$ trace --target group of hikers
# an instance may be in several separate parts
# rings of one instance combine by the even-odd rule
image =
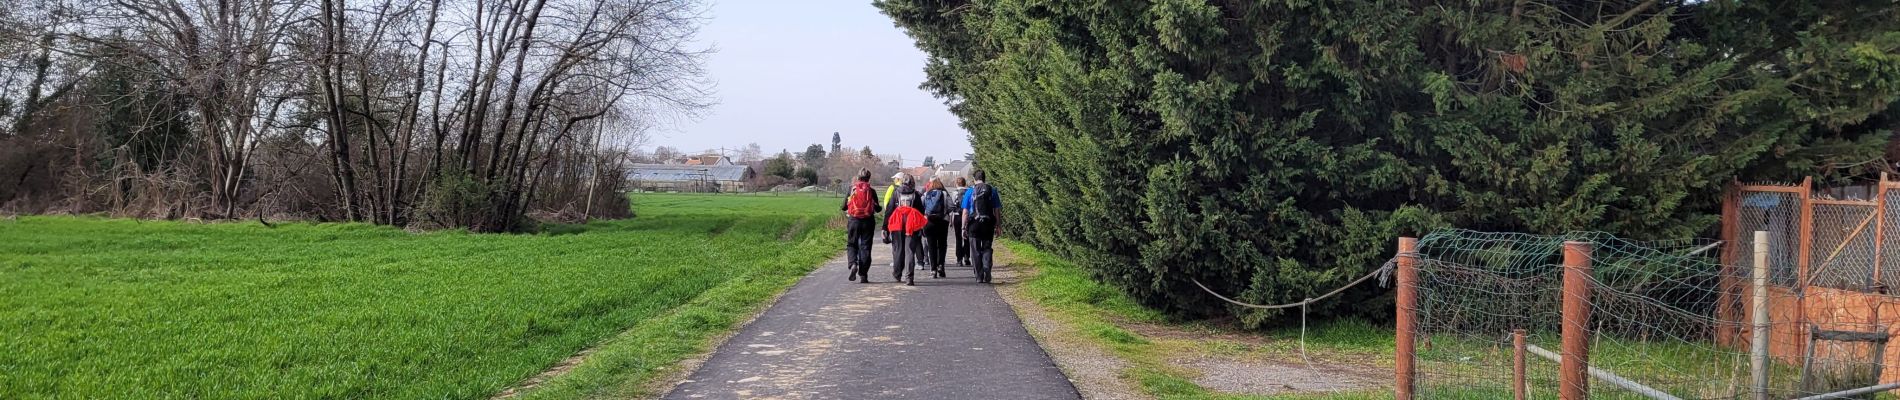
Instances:
[[[842,210],[847,214],[847,259],[851,274],[847,280],[868,283],[874,232],[883,231],[882,241],[892,246],[893,279],[914,286],[916,267],[927,267],[935,278],[946,277],[945,265],[948,240],[956,240],[956,265],[973,267],[978,282],[990,283],[993,264],[993,246],[1001,211],[1000,194],[985,181],[985,173],[979,169],[970,174],[971,182],[962,177],[955,178],[954,188],[949,188],[938,178],[930,178],[921,190],[917,186],[916,178],[901,172],[892,177],[892,184],[881,197],[870,184],[871,172],[867,169],[861,169],[847,196]],[[877,229],[878,213],[883,213],[884,229]]]

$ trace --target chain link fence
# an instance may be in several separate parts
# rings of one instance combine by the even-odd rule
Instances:
[[[1727,249],[1747,251],[1742,265],[1724,263],[1731,258],[1720,241],[1631,241],[1592,231],[1556,235],[1440,230],[1419,239],[1414,247],[1401,246],[1400,296],[1400,394],[1416,398],[1487,399],[1518,398],[1558,398],[1564,392],[1595,399],[1792,399],[1877,386],[1886,355],[1887,329],[1874,315],[1879,307],[1859,292],[1819,286],[1802,292],[1786,286],[1799,281],[1799,250],[1776,246],[1787,241],[1763,241],[1761,257],[1762,284],[1756,293],[1753,237]],[[1871,245],[1846,232],[1834,236],[1816,235],[1832,256],[1808,254],[1808,260],[1825,260],[1844,271],[1867,272],[1834,274],[1862,279],[1835,279],[1834,284],[1855,288],[1870,286],[1872,266],[1849,264],[1872,261]],[[1801,232],[1787,222],[1800,220],[1798,198],[1775,194],[1782,204],[1763,203],[1757,216],[1740,218],[1774,237],[1774,230]],[[1842,207],[1833,218],[1857,223],[1872,212]],[[1842,256],[1857,247],[1869,248],[1858,255]]]

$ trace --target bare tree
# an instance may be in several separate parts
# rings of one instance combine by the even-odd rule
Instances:
[[[302,209],[305,215],[406,226],[416,220],[483,231],[517,231],[529,210],[572,209],[592,217],[598,194],[644,140],[644,127],[704,107],[703,52],[688,45],[701,19],[696,0],[368,0],[117,0],[60,9],[63,0],[25,0],[33,7],[0,7],[0,133],[30,129],[38,109],[85,83],[86,64],[118,57],[135,61],[112,64],[151,75],[158,91],[189,105],[178,114],[190,118],[192,161],[181,168],[209,191],[208,215],[228,217],[268,204]],[[33,25],[24,20],[65,22]]]
[[[149,61],[168,85],[189,97],[204,171],[220,216],[235,217],[245,187],[247,168],[260,136],[275,127],[277,119],[295,92],[302,90],[294,75],[286,75],[286,33],[294,21],[306,16],[304,0],[264,0],[242,1],[216,0],[117,0],[96,9],[90,20],[97,24],[68,36],[96,46],[118,50]]]
[[[738,162],[743,163],[749,163],[763,160],[763,151],[761,147],[758,143],[749,143],[741,150]]]

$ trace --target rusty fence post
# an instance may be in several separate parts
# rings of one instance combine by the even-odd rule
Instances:
[[[1886,172],[1881,172],[1878,182],[1874,185],[1875,217],[1875,238],[1873,244],[1873,270],[1872,283],[1867,289],[1878,294],[1885,294],[1883,274],[1891,271],[1883,271],[1883,243],[1885,239],[1886,211],[1888,204],[1887,200],[1888,176]],[[1873,307],[1873,314],[1870,318],[1870,324],[1878,324],[1878,307]]]
[[[1795,319],[1793,327],[1804,335],[1808,331],[1807,298],[1806,294],[1810,284],[1811,250],[1813,238],[1813,189],[1812,176],[1803,179],[1798,197],[1799,203],[1797,230],[1797,276],[1792,288],[1795,298]],[[1795,354],[1805,353],[1808,345],[1806,340],[1796,342]]]
[[[1528,400],[1526,349],[1527,345],[1526,329],[1515,329],[1512,334],[1513,338],[1513,388],[1516,400]]]
[[[1588,396],[1588,346],[1591,334],[1588,329],[1591,311],[1590,297],[1591,293],[1591,243],[1567,240],[1564,244],[1563,257],[1563,276],[1561,325],[1562,349],[1559,392],[1561,400],[1586,400]]]
[[[1414,398],[1416,365],[1417,304],[1418,257],[1416,253],[1417,239],[1412,237],[1400,237],[1396,258],[1396,303],[1395,400],[1410,400]]]

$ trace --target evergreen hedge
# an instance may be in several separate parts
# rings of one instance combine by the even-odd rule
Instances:
[[[1848,178],[1876,166],[1897,118],[1889,108],[1900,96],[1900,3],[1893,1],[1228,1],[880,0],[874,2],[930,56],[923,87],[943,97],[971,134],[979,162],[1004,193],[1010,233],[1065,256],[1152,306],[1191,316],[1236,315],[1252,326],[1292,315],[1230,308],[1192,285],[1192,278],[1251,302],[1285,303],[1324,293],[1381,265],[1392,254],[1394,237],[1438,226],[1533,232],[1596,230],[1641,240],[1713,235],[1722,186],[1733,179],[1793,179],[1809,173]],[[1322,315],[1391,314],[1385,289],[1366,287],[1311,309]]]

